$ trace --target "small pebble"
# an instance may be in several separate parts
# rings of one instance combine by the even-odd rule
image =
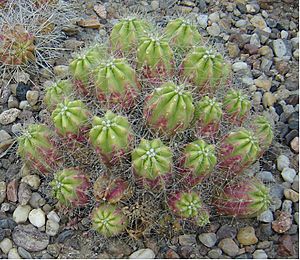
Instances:
[[[145,249],[141,249],[134,252],[129,256],[129,259],[153,259],[155,258],[155,254],[151,249],[147,248]]]
[[[233,257],[237,255],[239,251],[239,248],[234,241],[230,238],[224,238],[219,242],[218,247],[222,249],[224,253],[225,253],[230,256]]]
[[[249,226],[242,228],[238,231],[237,237],[237,241],[238,239],[239,243],[245,246],[256,244],[258,241],[257,237],[256,237],[254,228]]]
[[[298,202],[299,200],[299,193],[291,189],[286,189],[285,188],[284,193],[285,198],[290,200],[294,202]]]
[[[29,220],[31,224],[39,228],[45,225],[45,214],[42,209],[38,208],[40,209],[33,209],[29,214]]]
[[[8,255],[8,259],[21,259],[21,257],[18,252],[17,248],[13,248],[9,251]]]
[[[296,171],[294,169],[288,168],[284,168],[282,172],[281,171],[281,175],[284,180],[285,181],[289,183],[293,183],[293,179],[294,179],[296,175]]]
[[[0,243],[0,247],[2,251],[4,254],[8,254],[11,249],[13,246],[13,245],[12,241],[8,238],[4,238]]]
[[[243,62],[237,62],[233,64],[232,67],[233,71],[236,72],[243,70],[247,70],[248,68],[248,67],[247,63]]]
[[[265,251],[261,249],[257,250],[253,253],[253,258],[256,259],[268,259],[268,257]]]
[[[53,236],[57,235],[57,234],[59,230],[59,224],[56,222],[52,220],[48,220],[46,223],[46,232],[49,236]]]
[[[277,168],[280,172],[281,171],[285,168],[288,168],[290,164],[290,161],[288,157],[284,155],[280,155],[277,159]]]
[[[203,233],[198,236],[198,237],[201,243],[205,245],[205,246],[210,248],[214,246],[217,241],[217,238],[215,233]]]
[[[18,205],[13,214],[13,219],[15,222],[19,224],[24,223],[27,221],[30,210],[31,212],[31,207],[28,205]]]
[[[17,118],[21,112],[19,109],[15,108],[11,108],[11,109],[6,110],[0,114],[0,124],[5,125],[7,125],[14,122]]]
[[[269,223],[273,221],[274,220],[272,212],[269,210],[267,210],[263,212],[257,217],[257,221],[258,220],[262,222]]]

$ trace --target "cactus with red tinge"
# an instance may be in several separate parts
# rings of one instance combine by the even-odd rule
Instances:
[[[80,170],[76,168],[67,168],[54,174],[54,178],[50,184],[53,190],[54,197],[58,200],[60,204],[68,207],[77,206],[86,206],[89,202],[89,196],[88,191],[91,185],[87,176]]]
[[[256,217],[261,213],[267,210],[270,204],[271,200],[269,193],[269,189],[259,180],[255,178],[244,178],[241,180],[236,180],[229,183],[223,188],[218,190],[214,197],[213,204],[216,208],[218,213],[221,215],[238,217],[247,218]]]
[[[178,86],[171,82],[163,84],[160,88],[155,89],[155,91],[147,97],[144,106],[144,115],[148,125],[152,129],[160,133],[169,135],[173,135],[188,128],[189,127],[194,115],[194,108],[192,96],[189,91],[185,91],[184,86]]]

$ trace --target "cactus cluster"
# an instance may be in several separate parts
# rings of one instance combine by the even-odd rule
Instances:
[[[257,160],[271,144],[273,136],[272,129],[268,121],[263,116],[258,116],[249,124],[245,124],[250,114],[251,102],[246,94],[230,87],[230,66],[220,54],[211,49],[202,46],[202,39],[196,27],[180,18],[169,22],[157,38],[152,35],[151,30],[154,26],[145,21],[134,18],[122,20],[113,27],[108,44],[92,46],[83,55],[71,61],[70,68],[72,79],[58,82],[46,90],[45,104],[51,113],[52,124],[49,129],[44,126],[32,125],[19,140],[19,154],[32,168],[44,173],[53,174],[52,186],[54,197],[65,206],[87,206],[92,198],[96,203],[91,215],[93,228],[104,236],[115,236],[127,230],[131,221],[130,217],[123,208],[136,199],[135,192],[152,193],[164,192],[166,200],[160,199],[163,207],[171,212],[175,220],[179,218],[190,222],[197,226],[203,226],[209,223],[211,207],[216,208],[219,214],[240,217],[253,217],[269,206],[268,190],[260,181],[243,176],[243,171]],[[90,180],[89,172],[80,165],[76,165],[72,168],[64,166],[65,158],[57,160],[59,152],[58,145],[63,144],[66,148],[71,141],[82,143],[89,147],[90,156],[96,155],[103,171],[94,171],[97,177],[93,184]],[[215,178],[212,189],[213,205],[207,204],[202,196],[201,184],[209,180],[211,175]],[[57,142],[53,143],[50,137],[51,133],[57,137]],[[225,93],[223,99],[217,92]],[[180,60],[175,53],[183,55]],[[86,98],[91,102],[85,103]]]

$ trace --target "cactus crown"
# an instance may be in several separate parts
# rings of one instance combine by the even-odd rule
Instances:
[[[222,110],[222,105],[219,101],[218,103],[215,97],[211,98],[207,96],[205,96],[198,102],[196,106],[195,117],[197,119],[201,119],[201,121],[205,124],[212,123],[210,122],[216,121],[220,121],[223,113]]]
[[[198,215],[199,211],[202,207],[202,202],[198,194],[194,192],[189,192],[191,193],[182,193],[180,198],[175,204],[175,205],[179,212],[177,213],[183,217],[188,218],[196,217]]]

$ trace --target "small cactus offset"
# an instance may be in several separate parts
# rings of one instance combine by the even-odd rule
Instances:
[[[181,18],[180,18],[173,20],[168,23],[165,29],[165,37],[170,40],[170,45],[180,49],[186,50],[187,49],[200,44],[201,42],[201,36],[196,27],[189,22]]]
[[[95,148],[97,153],[101,156],[103,162],[107,165],[113,165],[121,161],[129,150],[134,139],[134,136],[129,123],[126,117],[120,116],[109,111],[101,118],[95,116],[92,123],[92,127],[89,134],[90,141]]]
[[[89,203],[89,198],[88,191],[90,184],[88,177],[80,170],[75,168],[67,168],[54,174],[54,178],[50,184],[53,190],[54,197],[58,200],[60,204],[67,207],[75,206],[84,206]]]
[[[6,25],[2,28],[2,32],[0,34],[0,63],[12,65],[24,65],[31,61],[35,61],[35,51],[36,47],[34,44],[35,37],[30,33],[21,25],[16,25],[12,27]]]
[[[169,135],[173,135],[188,128],[193,118],[194,114],[194,108],[192,96],[190,92],[184,90],[184,86],[178,86],[171,82],[163,84],[160,88],[155,89],[155,91],[147,97],[145,102],[144,109],[144,115],[146,120],[149,127],[155,131],[165,134]]]
[[[126,217],[122,212],[121,210],[116,207],[118,206],[103,204],[93,210],[92,215],[93,228],[99,233],[106,237],[110,237],[115,236],[121,233],[126,229],[128,221]]]
[[[47,174],[53,170],[53,168],[57,167],[59,162],[59,156],[53,142],[53,134],[51,130],[47,126],[40,124],[33,124],[28,126],[26,130],[23,135],[18,138],[19,147],[18,148],[18,153],[26,164],[34,169],[38,170],[42,173]]]
[[[228,171],[231,174],[236,174],[241,173],[241,171],[251,164],[257,160],[260,152],[260,149],[258,141],[253,132],[249,131],[245,129],[241,128],[231,132],[226,136],[224,138],[221,142],[219,152],[218,165],[220,169]]]
[[[204,47],[197,47],[193,50],[187,54],[181,65],[181,75],[183,78],[188,80],[195,85],[199,87],[199,91],[203,92],[206,91],[209,93],[214,92],[215,86],[221,83],[227,79],[229,75],[230,71],[229,64],[225,63],[223,57],[218,53],[212,50],[208,49]]]
[[[52,113],[52,119],[55,127],[58,133],[63,136],[71,139],[75,138],[79,141],[83,141],[85,138],[84,133],[86,132],[88,125],[88,121],[89,113],[82,101],[78,100],[72,101],[66,100],[62,103],[58,104],[56,108]]]
[[[172,151],[168,147],[164,145],[160,139],[155,139],[151,141],[143,139],[140,143],[138,147],[133,150],[132,155],[132,166],[134,174],[138,177],[138,182],[140,182],[147,188],[155,188],[160,189],[164,187],[168,181],[172,172]]]
[[[243,178],[242,180],[238,180],[227,184],[224,189],[220,190],[215,194],[215,198],[213,204],[217,209],[218,213],[222,215],[238,217],[255,217],[269,208],[271,198],[269,194],[269,190],[262,182],[255,178]]]
[[[169,45],[168,41],[164,39],[160,39],[159,37],[142,37],[139,46],[137,50],[137,68],[142,70],[142,74],[152,82],[155,83],[159,83],[168,76],[172,76],[174,72],[174,64],[175,66],[174,56],[173,52]]]
[[[195,115],[193,120],[196,128],[197,134],[199,136],[205,136],[213,138],[218,134],[220,126],[223,113],[222,110],[222,106],[220,102],[217,102],[216,98],[211,98],[207,96],[204,96],[195,106]]]
[[[223,105],[225,114],[225,118],[232,123],[239,125],[241,125],[244,120],[247,116],[251,108],[251,103],[248,97],[249,96],[244,95],[240,90],[236,90],[233,89],[229,90],[223,101]]]
[[[187,144],[183,152],[181,160],[181,167],[184,175],[188,175],[186,181],[190,186],[195,186],[211,173],[217,163],[217,159],[215,150],[215,146],[207,144],[204,140],[199,139],[191,143]]]
[[[94,196],[97,201],[102,201],[100,200],[106,201],[113,204],[123,199],[129,199],[132,195],[131,191],[130,186],[127,181],[124,180],[120,177],[110,176],[107,174],[105,174],[98,177],[94,184],[93,189]]]
[[[172,212],[177,216],[182,218],[191,219],[198,225],[200,226],[204,226],[209,223],[209,213],[207,208],[203,203],[199,195],[195,192],[175,192],[177,193],[170,194],[168,200],[168,205]]]
[[[70,97],[71,94],[72,96],[72,85],[70,81],[66,80],[62,80],[58,82],[47,88],[46,93],[44,98],[44,102],[47,108],[51,111],[53,111],[59,103],[63,102],[65,99]]]
[[[133,107],[136,103],[136,99],[140,91],[140,85],[137,79],[135,71],[133,70],[127,62],[122,59],[114,59],[107,61],[107,63],[102,63],[95,69],[94,76],[94,81],[96,88],[96,94],[100,102],[105,103],[110,109],[117,106],[123,109],[127,110]]]
[[[137,47],[139,41],[142,36],[145,36],[146,33],[150,28],[151,27],[149,23],[143,20],[135,18],[127,18],[129,19],[124,19],[115,25],[114,26],[111,32],[110,37],[110,43],[113,50],[119,54],[127,54],[131,51],[134,51]]]

